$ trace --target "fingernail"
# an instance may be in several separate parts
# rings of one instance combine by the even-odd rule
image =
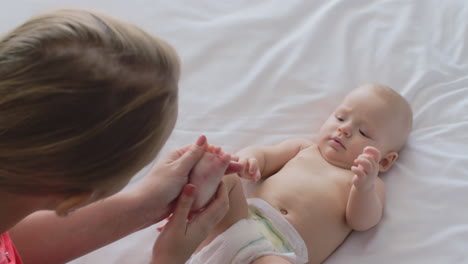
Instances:
[[[202,146],[204,145],[206,141],[206,137],[204,135],[200,135],[196,142],[197,147],[198,146]]]
[[[194,185],[190,184],[189,184],[185,186],[183,192],[186,195],[190,197],[194,195],[195,187]]]
[[[191,220],[193,218],[194,214],[194,213],[191,212],[191,214],[190,212],[187,218],[187,220]]]

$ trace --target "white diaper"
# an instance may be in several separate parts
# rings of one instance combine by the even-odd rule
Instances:
[[[210,244],[206,246],[199,252],[191,257],[185,264],[247,264],[262,256],[271,255],[279,256],[288,260],[293,263],[301,264],[308,262],[308,257],[307,248],[303,240],[291,224],[275,209],[265,201],[257,198],[248,199],[249,207],[249,215],[248,219],[240,220],[214,239]]]

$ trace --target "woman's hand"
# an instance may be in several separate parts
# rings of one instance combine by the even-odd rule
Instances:
[[[141,184],[133,192],[136,196],[135,200],[140,204],[139,207],[140,216],[144,218],[145,222],[142,228],[152,225],[162,220],[172,213],[174,209],[175,202],[181,191],[184,185],[188,183],[189,175],[191,171],[203,156],[209,146],[205,136],[200,136],[195,143],[170,152],[168,156],[157,164],[145,178]],[[223,174],[234,173],[243,169],[242,165],[232,160]]]
[[[184,264],[219,221],[223,218],[229,208],[228,193],[223,183],[221,183],[218,189],[215,197],[203,211],[194,214],[190,214],[196,191],[194,185],[190,184],[185,185],[184,189],[178,199],[175,211],[156,241],[153,248],[153,253],[152,264]],[[189,215],[192,217],[188,221]]]
[[[205,136],[200,136],[195,143],[176,150],[171,151],[167,157],[154,166],[150,172],[139,186],[133,191],[136,196],[136,200],[140,203],[139,210],[146,221],[144,228],[160,221],[169,215],[173,210],[173,206],[183,187],[188,181],[188,175],[197,162],[201,159],[205,151],[207,141]]]

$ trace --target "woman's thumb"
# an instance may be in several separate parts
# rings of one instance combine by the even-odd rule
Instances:
[[[177,162],[179,162],[181,167],[185,170],[189,171],[202,157],[205,151],[205,148],[207,141],[206,137],[202,135],[197,139],[196,143],[191,145],[182,155]]]

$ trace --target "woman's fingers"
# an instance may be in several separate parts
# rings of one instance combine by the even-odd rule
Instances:
[[[184,187],[179,197],[173,214],[164,228],[166,227],[177,226],[178,229],[183,228],[183,230],[186,230],[187,222],[188,217],[194,200],[194,196],[196,187],[192,184],[188,184],[184,186]]]
[[[228,193],[225,184],[221,182],[216,193],[215,197],[204,210],[196,214],[191,220],[189,224],[191,226],[197,227],[197,230],[211,230],[225,215],[229,209],[229,202]],[[208,234],[199,234],[205,236]]]

